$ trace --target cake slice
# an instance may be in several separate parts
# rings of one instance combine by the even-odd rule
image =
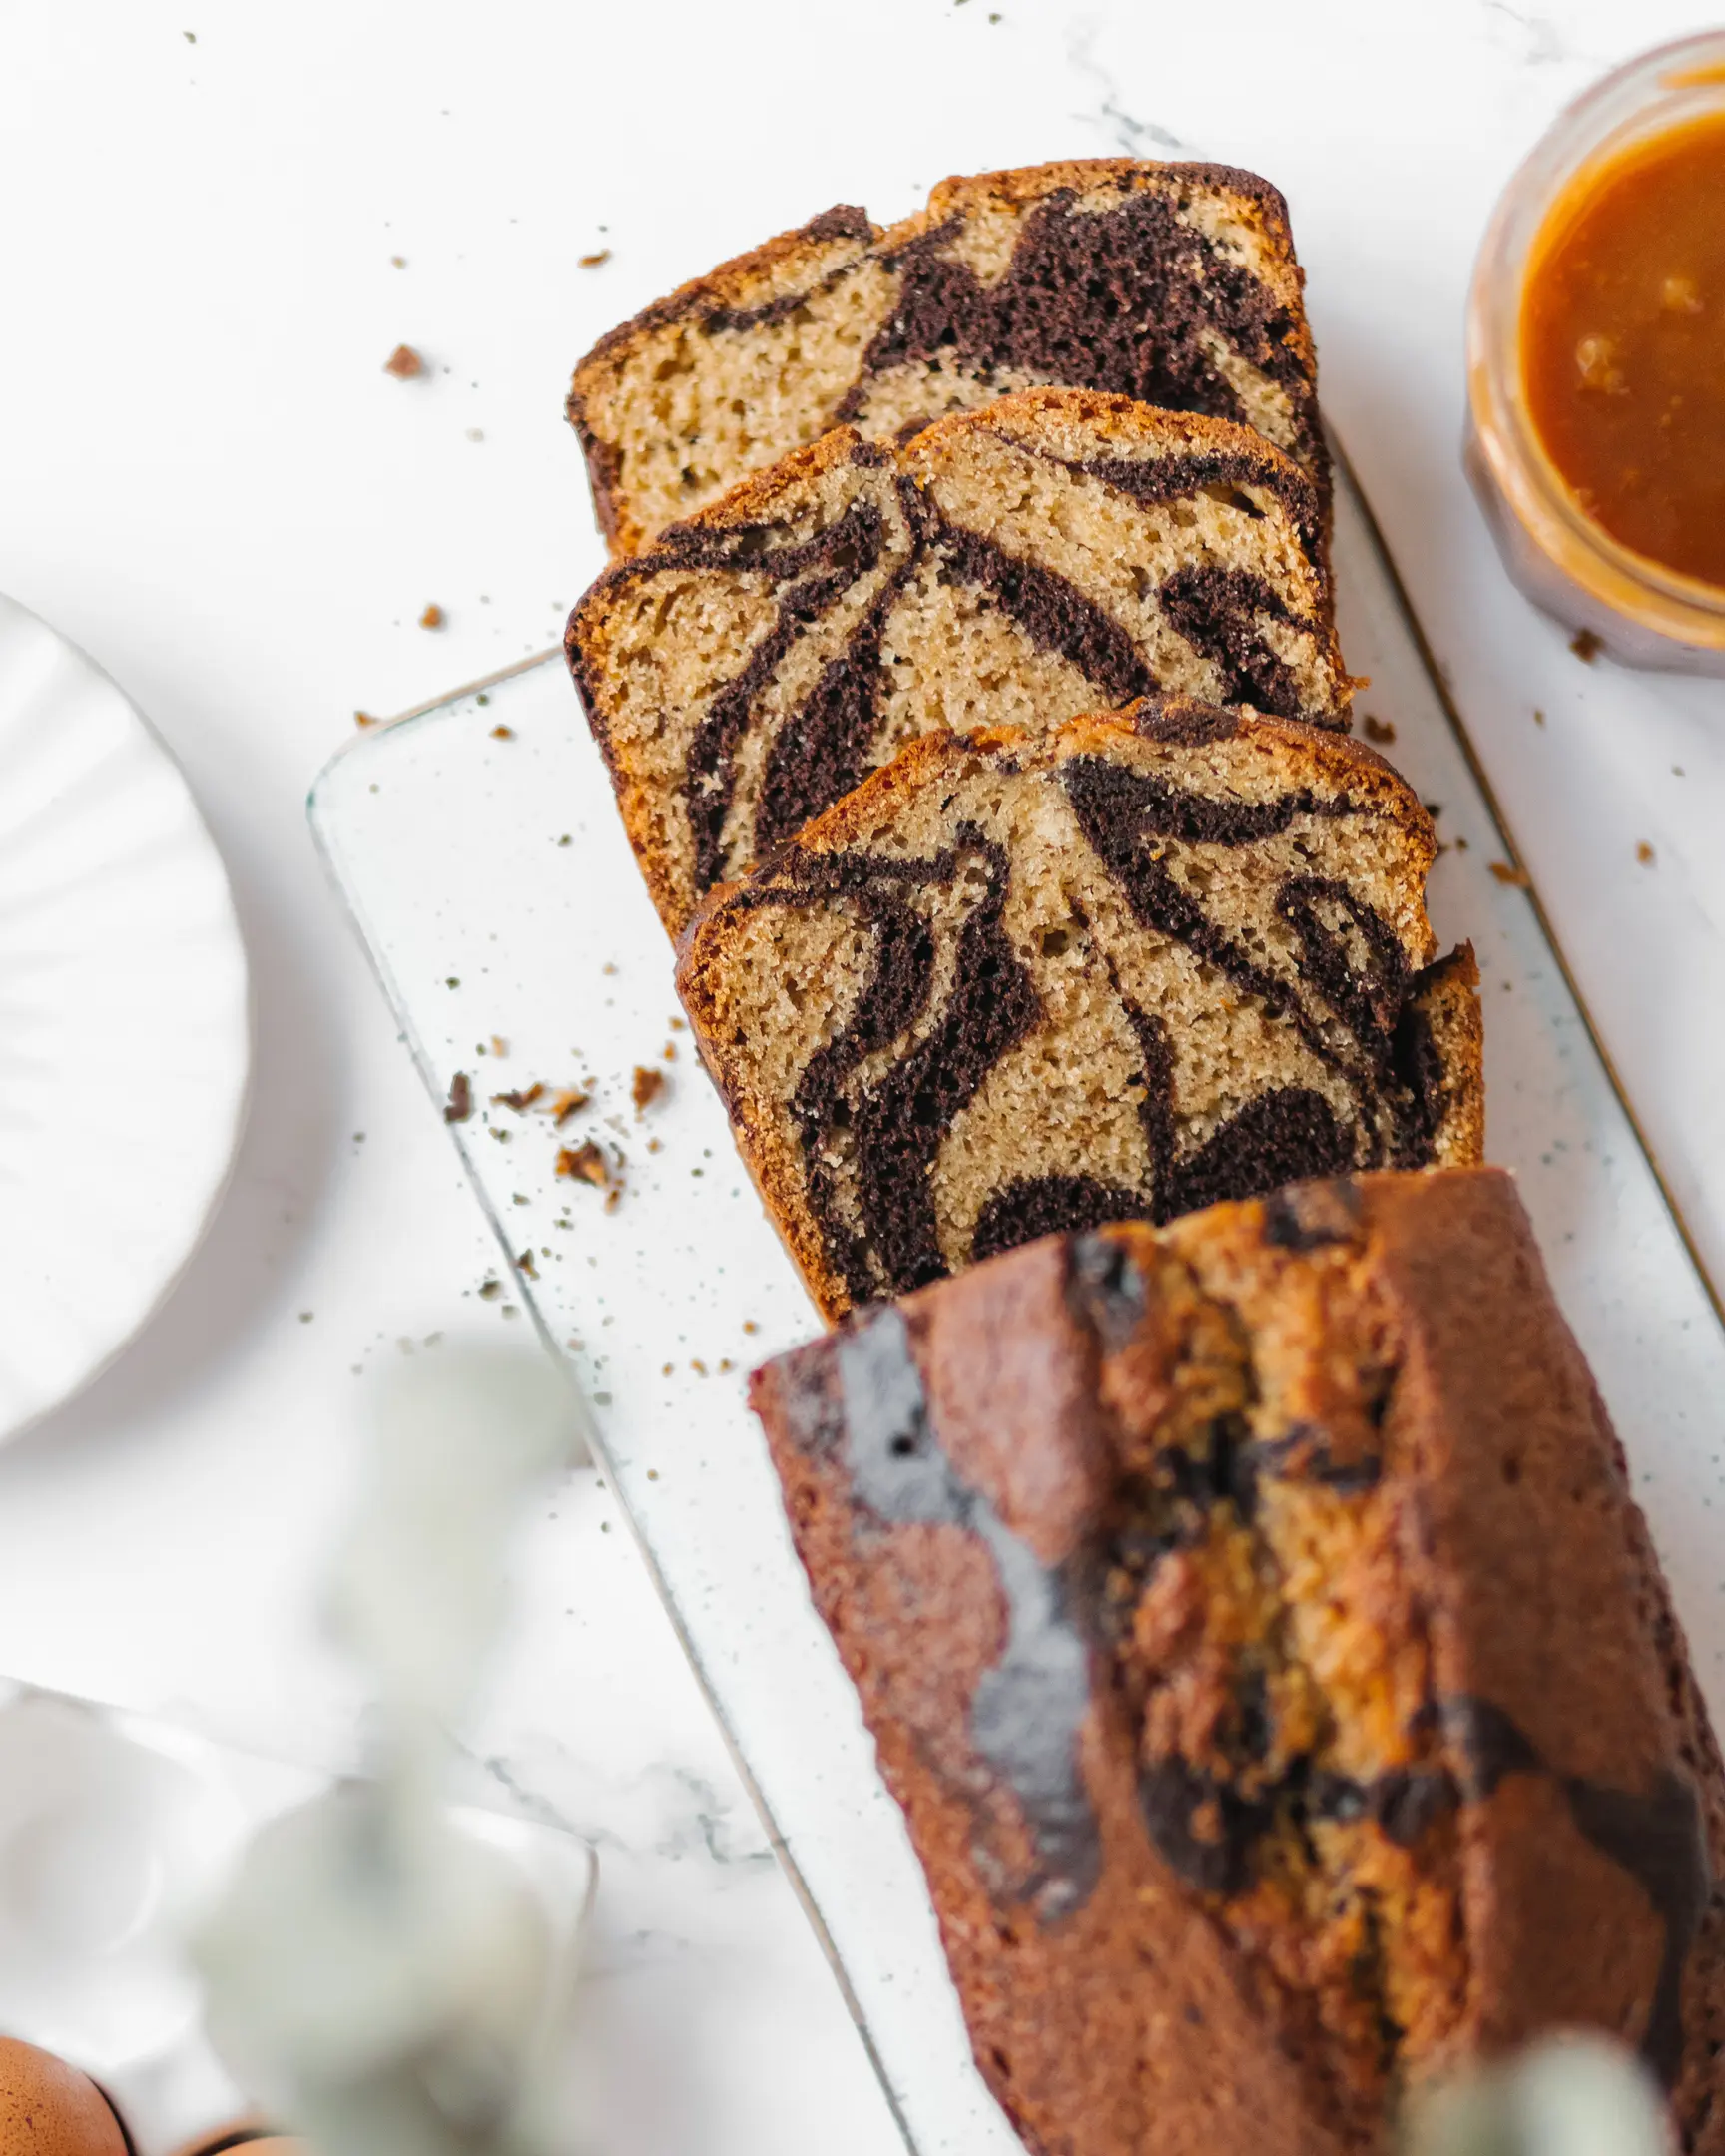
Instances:
[[[918,741],[696,919],[678,967],[682,999],[758,1186],[824,1315],[905,1291],[1052,1230],[1144,1215],[1154,1221],[1320,1173],[1478,1160],[1482,1133],[1479,1015],[1471,951],[1437,958],[1423,893],[1436,842],[1427,813],[1403,781],[1370,750],[1313,730],[1161,698],[1039,738],[1012,731]]]
[[[1595,2027],[1637,2048],[1671,2094],[1683,2148],[1716,2152],[1725,2140],[1725,1900],[1709,1889],[1725,1856],[1725,1784],[1684,1643],[1600,1399],[1554,1302],[1511,1182],[1496,1170],[1344,1179],[1183,1218],[1050,1239],[856,1321],[759,1371],[753,1385],[802,1557],[920,1857],[981,2073],[1029,2145],[1049,2156],[1363,2156],[1390,2146],[1394,2104],[1431,2074],[1562,2028]]]
[[[702,508],[743,477],[844,422],[876,440],[1015,389],[1043,384],[1089,387],[1250,424],[1301,463],[1328,504],[1328,470],[1317,414],[1314,354],[1283,197],[1257,176],[1219,166],[1098,159],[944,181],[921,213],[883,233],[860,210],[841,206],[690,283],[607,335],[576,367],[567,410],[585,448],[599,521],[615,553],[635,553],[665,524]]]
[[[919,733],[1003,723],[1043,728],[1158,688],[1253,706],[1316,724],[1346,726],[1350,686],[1333,633],[1315,493],[1302,473],[1247,429],[1086,392],[1039,390],[936,425],[894,450],[841,429],[745,484],[703,514],[664,533],[653,551],[606,573],[573,612],[568,656],[654,900],[675,934],[706,889],[738,875]]]

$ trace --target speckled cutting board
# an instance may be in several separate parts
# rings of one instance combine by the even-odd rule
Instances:
[[[671,949],[640,882],[560,655],[359,736],[323,775],[312,798],[312,822],[439,1110],[463,1073],[472,1113],[449,1127],[504,1250],[496,1292],[522,1305],[572,1366],[591,1409],[594,1442],[842,1982],[911,2147],[925,2156],[1016,2156],[1020,2146],[974,2070],[919,1872],[788,1540],[765,1447],[744,1400],[746,1368],[817,1330],[815,1316],[733,1152],[722,1110],[676,1021]],[[1362,501],[1342,477],[1335,547],[1343,646],[1354,671],[1372,677],[1356,714],[1434,808],[1444,848],[1432,877],[1431,910],[1441,945],[1471,937],[1483,974],[1490,1157],[1516,1170],[1563,1305],[1584,1343],[1617,1422],[1709,1694],[1725,1705],[1716,1503],[1725,1504],[1717,1402],[1725,1396],[1725,1330],[1621,1101],[1432,674]],[[558,1151],[595,1143],[609,1187],[556,1174]],[[547,1108],[568,1087],[593,1094],[560,1128]],[[637,1108],[637,1069],[669,1081]]]

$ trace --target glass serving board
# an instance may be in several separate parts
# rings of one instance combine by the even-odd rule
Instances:
[[[592,1438],[783,1860],[827,1949],[905,2137],[916,2156],[1017,2156],[1021,2146],[975,2070],[921,1876],[845,1677],[795,1560],[764,1442],[745,1402],[747,1368],[818,1331],[818,1320],[734,1153],[722,1107],[676,1020],[671,947],[641,884],[561,655],[551,654],[354,738],[315,785],[311,823],[438,1108],[465,1075],[473,1113],[449,1129],[508,1259],[503,1275],[573,1371],[590,1409]],[[1725,1501],[1719,1442],[1725,1340],[1716,1305],[1600,1053],[1434,672],[1363,498],[1339,472],[1335,558],[1342,643],[1353,671],[1371,677],[1356,718],[1434,807],[1444,847],[1432,876],[1431,908],[1440,941],[1473,940],[1484,985],[1489,1157],[1516,1170],[1565,1311],[1582,1339],[1620,1431],[1709,1694],[1724,1703],[1725,1627],[1714,1506]],[[556,1174],[560,1149],[600,1146],[611,1190]],[[560,1127],[544,1109],[554,1092],[578,1085],[593,1096]],[[641,1110],[633,1101],[636,1067],[663,1072],[669,1083]],[[521,1111],[492,1099],[536,1084],[546,1095]]]

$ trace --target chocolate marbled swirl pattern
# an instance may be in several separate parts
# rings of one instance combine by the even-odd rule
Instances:
[[[857,354],[853,376],[821,370],[801,384],[794,355],[779,375],[778,440],[764,445],[752,431],[723,447],[699,405],[682,419],[696,457],[713,460],[719,488],[836,424],[854,423],[870,436],[902,434],[950,410],[975,408],[1005,387],[1052,384],[1102,389],[1154,405],[1258,426],[1309,473],[1328,516],[1330,473],[1318,412],[1314,361],[1282,196],[1257,176],[1222,166],[1103,160],[946,184],[927,211],[883,233],[856,206],[838,206],[778,244],[680,291],[609,333],[577,367],[569,401],[606,531],[628,530],[631,548],[665,520],[668,494],[680,515],[704,504],[675,491],[690,480],[667,449],[651,473],[634,470],[622,444],[632,426],[651,437],[662,369],[683,382],[704,369],[715,406],[734,393],[738,369],[797,318],[821,335],[843,319]],[[782,290],[781,251],[805,255],[806,275]],[[994,260],[979,270],[975,241]]]
[[[848,506],[813,537],[776,523],[686,524],[664,532],[652,552],[612,568],[575,611],[567,639],[568,660],[594,730],[615,766],[623,760],[623,701],[640,692],[632,676],[614,682],[604,651],[612,615],[695,576],[716,580],[716,606],[728,603],[722,580],[775,602],[771,621],[739,655],[735,671],[708,693],[676,788],[693,845],[691,905],[717,883],[739,875],[853,788],[891,752],[886,701],[906,673],[883,663],[883,648],[911,585],[927,579],[962,589],[1011,623],[1036,651],[1062,659],[1092,686],[1083,708],[1113,708],[1168,686],[1158,676],[1143,638],[1059,569],[943,515],[934,494],[880,446],[857,441],[849,452],[856,479]],[[1266,577],[1247,567],[1221,565],[1195,546],[1146,598],[1185,647],[1190,666],[1207,667],[1216,699],[1323,726],[1346,725],[1346,698],[1329,623],[1300,613]],[[1016,431],[1001,437],[1017,453],[1063,468],[1077,481],[1150,508],[1221,493],[1256,523],[1272,504],[1312,564],[1319,556],[1321,516],[1315,489],[1291,464],[1248,449],[1068,459]],[[860,600],[862,610],[792,707],[768,695],[805,638],[829,636],[831,619]],[[1310,702],[1276,640],[1286,634],[1313,657],[1330,688],[1327,702]],[[740,799],[740,774],[752,746],[765,752],[748,800]],[[1311,589],[1327,596],[1325,577],[1314,566]]]
[[[1433,1162],[1451,1084],[1427,1015],[1427,996],[1461,954],[1416,970],[1391,925],[1345,880],[1320,874],[1283,874],[1273,901],[1299,955],[1293,971],[1277,969],[1232,933],[1162,856],[1164,840],[1244,855],[1302,822],[1321,828],[1367,812],[1346,794],[1297,789],[1255,803],[1198,791],[1102,755],[1067,755],[1044,781],[1068,803],[1097,874],[1110,880],[1150,947],[1177,945],[1224,983],[1220,996],[1257,1007],[1268,1038],[1289,1034],[1352,1104],[1344,1117],[1314,1085],[1268,1084],[1195,1145],[1183,1138],[1174,1046],[1165,1019],[1137,1004],[1077,900],[1073,928],[1099,986],[1105,983],[1139,1053],[1135,1108],[1149,1170],[1140,1183],[1122,1183],[1088,1172],[1080,1156],[1066,1173],[1003,1176],[977,1214],[966,1258],[974,1262],[1044,1234],[1141,1216],[1160,1223],[1223,1199],[1262,1195],[1296,1179]],[[1048,1021],[1034,957],[1008,934],[1004,918],[1015,865],[1004,846],[963,821],[933,856],[792,848],[726,903],[733,915],[758,908],[837,913],[867,930],[866,973],[847,1020],[806,1062],[789,1103],[808,1204],[829,1263],[854,1305],[927,1285],[950,1270],[935,1217],[942,1149],[954,1124],[1005,1056]],[[1202,726],[1201,707],[1178,704],[1169,728]]]
[[[1064,1923],[1095,1889],[1104,1870],[1102,1836],[1082,1772],[1081,1731],[1099,1699],[1114,1693],[1143,1725],[1133,1666],[1133,1616],[1163,1569],[1225,1536],[1254,1541],[1268,1491],[1281,1506],[1304,1489],[1362,1508],[1392,1469],[1382,1450],[1400,1373],[1387,1365],[1371,1408],[1375,1447],[1338,1465],[1324,1429],[1299,1421],[1277,1436],[1253,1436],[1243,1413],[1225,1408],[1120,1475],[1067,1556],[1045,1564],[951,1462],[918,1357],[928,1308],[886,1306],[857,1315],[832,1338],[773,1364],[772,1411],[792,1443],[843,1476],[861,1562],[889,1571],[893,1558],[880,1530],[935,1524],[965,1529],[987,1547],[1005,1615],[1001,1649],[972,1693],[969,1736],[977,1758],[1017,1802],[1036,1855],[1032,1870],[999,1889],[1043,1926]],[[1180,1750],[1148,1745],[1136,1768],[1137,1812],[1168,1869],[1222,1915],[1257,1887],[1277,1841],[1315,1873],[1324,1861],[1313,1837],[1330,1827],[1376,1836],[1438,1873],[1453,1865],[1454,1821],[1520,1775],[1550,1780],[1582,1839],[1641,1886],[1663,1930],[1663,1947],[1639,2049],[1668,2088],[1684,2060],[1683,1978],[1712,1887],[1702,1806],[1692,1775],[1675,1755],[1640,1790],[1577,1775],[1547,1759],[1500,1704],[1428,1689],[1399,1737],[1411,1760],[1365,1779],[1335,1770],[1309,1727],[1283,1730],[1264,1669],[1268,1639],[1238,1638],[1228,1626],[1228,1705],[1206,1734],[1202,1764]],[[1132,1242],[1104,1234],[1072,1237],[1063,1254],[1065,1316],[1092,1345],[1093,1369],[1162,1339]],[[1265,1244],[1301,1251],[1351,1239],[1323,1219],[1349,1210],[1356,1187],[1346,1182],[1293,1194],[1265,1224]],[[973,1809],[978,1863],[988,1863],[990,1784],[952,1783]],[[1387,2063],[1405,2035],[1380,1998]],[[1369,1868],[1352,1887],[1344,1868],[1330,1891],[1373,1896]],[[1365,1997],[1382,1973],[1362,1964],[1350,1976]],[[1406,1487],[1413,1470],[1406,1455],[1395,1466]]]

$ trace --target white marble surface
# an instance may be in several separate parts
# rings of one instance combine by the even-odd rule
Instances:
[[[314,1585],[379,1363],[432,1335],[508,1324],[473,1296],[493,1249],[306,842],[301,794],[359,707],[391,712],[546,643],[599,558],[560,401],[569,362],[596,332],[685,274],[840,198],[898,216],[943,172],[1109,150],[1193,150],[1260,168],[1289,194],[1321,347],[1325,398],[1377,508],[1584,990],[1699,1239],[1725,1272],[1725,1140],[1711,1111],[1725,1018],[1717,992],[1725,858],[1714,837],[1725,690],[1583,667],[1502,581],[1458,472],[1460,305],[1476,235],[1503,178],[1561,101],[1626,51],[1706,20],[1664,4],[1238,0],[1233,8],[892,0],[846,12],[785,0],[622,8],[307,0],[289,12],[189,0],[86,0],[78,7],[0,10],[0,586],[66,629],[129,687],[181,755],[230,858],[260,987],[258,1103],[231,1197],[206,1249],[153,1331],[83,1399],[0,1458],[0,1668],[191,1720],[267,1749],[334,1761],[351,1742],[352,1702],[314,1640]],[[654,2156],[790,2151],[890,2151],[896,2138],[816,1946],[770,1856],[605,1491],[580,1474],[544,1506],[522,1550],[520,1622],[473,1750],[494,1779],[593,1835],[604,1865],[589,2036],[589,2145]],[[379,365],[403,338],[433,362],[427,379],[397,384]],[[91,1144],[142,1144],[117,1073],[111,1122]],[[427,601],[449,611],[441,633],[414,626]]]

